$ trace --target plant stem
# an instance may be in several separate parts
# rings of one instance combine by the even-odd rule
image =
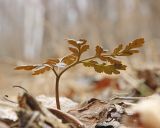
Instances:
[[[56,76],[56,83],[55,87],[56,101],[57,109],[61,110],[59,109],[62,109],[60,107],[59,94],[59,84],[60,76]]]
[[[70,65],[63,70],[58,74],[57,73],[53,68],[53,72],[55,73],[56,77],[56,84],[55,88],[56,100],[57,109],[61,110],[60,109],[59,93],[59,82],[60,78],[64,72],[76,65],[81,63],[85,61],[91,60],[97,58],[97,56],[95,56],[81,60],[79,60],[80,56],[78,56],[77,61],[74,63]]]
[[[114,100],[138,100],[145,99],[145,97],[120,97],[122,96],[118,97],[119,96],[112,98],[111,101]]]
[[[59,73],[59,77],[66,71],[72,67],[78,64],[80,61],[79,62],[80,57],[79,55],[75,63],[72,64],[67,67]]]
[[[58,76],[58,75],[54,68],[52,70],[56,76],[57,78]]]
[[[79,63],[81,63],[85,61],[91,60],[97,58],[96,56],[92,56],[94,57],[87,58],[79,61]]]
[[[53,72],[55,73],[56,77],[56,82],[55,89],[56,99],[56,103],[57,109],[61,110],[59,109],[62,109],[60,107],[59,94],[59,81],[62,74],[69,69],[74,66],[78,64],[83,62],[84,61],[90,60],[96,58],[95,56],[93,57],[92,57],[79,61],[79,56],[76,62],[70,65],[59,73],[58,75],[54,69]]]

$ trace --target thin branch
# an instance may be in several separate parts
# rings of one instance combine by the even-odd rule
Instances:
[[[61,109],[60,105],[59,96],[59,84],[60,76],[57,76],[56,79],[55,91],[56,97],[55,96],[56,100],[56,103],[57,109],[61,110],[59,109]]]
[[[57,78],[58,76],[58,75],[55,69],[53,67],[52,70],[56,76]]]
[[[91,59],[96,59],[97,57],[98,56],[94,56],[92,57],[80,60],[78,59],[81,57],[78,57],[77,61],[74,63],[70,65],[62,71],[59,75],[60,76],[67,70],[76,65],[84,62],[84,61],[93,60]],[[108,56],[113,56],[111,55],[105,55]]]
[[[146,98],[144,97],[120,97],[118,96],[113,98],[109,101],[118,100],[140,100]]]
[[[3,98],[4,100],[12,103],[17,104],[17,103],[13,101],[8,99],[8,95],[5,95]]]
[[[27,94],[28,92],[24,87],[16,85],[11,86],[14,88],[19,88],[26,92]]]
[[[96,56],[92,56],[94,57],[87,58],[79,61],[79,63],[81,63],[85,61],[91,60],[97,58]]]
[[[79,62],[80,56],[78,56],[76,62],[70,65],[60,72],[58,76],[60,77],[63,73],[72,67],[78,64]]]
[[[85,127],[84,124],[75,117],[68,113],[64,112],[60,110],[55,109],[51,108],[53,109],[48,109],[49,111],[58,117],[63,120],[64,119],[67,121],[72,123],[76,125],[76,128],[84,128]]]

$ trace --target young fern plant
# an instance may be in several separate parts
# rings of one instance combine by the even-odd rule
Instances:
[[[49,59],[45,62],[41,64],[19,66],[14,69],[19,70],[32,70],[33,72],[32,76],[33,75],[37,75],[42,74],[46,71],[52,70],[56,77],[55,89],[57,110],[58,109],[60,109],[59,92],[59,82],[61,77],[66,71],[75,66],[78,64],[82,64],[86,67],[90,67],[94,68],[95,71],[99,73],[114,74],[119,74],[120,72],[120,70],[126,70],[127,65],[121,64],[123,63],[119,60],[117,60],[118,55],[119,56],[129,56],[139,52],[140,51],[136,49],[140,47],[144,44],[144,39],[142,38],[140,38],[133,41],[127,45],[123,46],[122,44],[118,45],[112,52],[105,51],[102,47],[98,45],[95,49],[95,53],[91,56],[87,58],[83,59],[82,58],[83,53],[85,53],[89,48],[89,46],[86,39],[81,39],[77,41],[72,39],[68,39],[68,44],[71,45],[67,48],[70,50],[70,54],[62,58],[57,58]]]

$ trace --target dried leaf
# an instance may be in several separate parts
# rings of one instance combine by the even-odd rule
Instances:
[[[106,61],[106,55],[105,57],[106,54],[104,53],[108,52],[101,47],[100,46],[96,46],[96,55],[100,60],[105,61]]]
[[[59,63],[59,59],[49,59],[43,64],[47,64],[51,66],[56,65],[54,64]]]
[[[33,65],[27,65],[29,66],[25,65],[27,66],[19,66],[14,69],[17,70],[31,70],[35,68],[37,66]]]
[[[99,46],[96,46],[96,56],[100,56],[103,52],[103,48]]]
[[[116,60],[115,61],[114,63],[114,59],[111,65],[106,65],[106,63],[99,64],[97,61],[90,60],[92,61],[84,62],[83,61],[83,65],[87,67],[93,67],[94,68],[96,72],[100,73],[104,73],[103,72],[107,74],[118,74],[121,72],[118,70],[125,70],[126,69],[126,65],[120,64],[122,63]]]
[[[119,74],[121,72],[119,71],[118,71],[114,65],[108,65],[106,66],[105,67],[104,72],[107,74]]]
[[[89,45],[83,45],[81,49],[80,50],[81,55],[82,53],[87,51],[89,49]]]
[[[97,64],[99,63],[93,60],[90,61],[84,62],[83,61],[83,65],[86,67],[92,67],[96,64]]]
[[[94,67],[95,71],[99,73],[100,73],[104,72],[105,66],[104,64],[95,64]]]
[[[97,93],[97,91],[101,91],[109,87],[113,87],[113,89],[120,90],[119,84],[117,79],[115,78],[111,78],[105,77],[101,79],[96,81],[94,87],[94,89]]]
[[[18,117],[18,121],[16,121],[17,126],[14,125],[15,127],[20,128],[18,127],[25,128],[23,127],[34,128],[43,128],[41,127],[50,128],[71,128],[71,126],[67,124],[69,124],[73,123],[72,126],[77,128],[81,127],[80,128],[84,127],[82,123],[78,120],[76,119],[72,116],[66,113],[56,109],[52,108],[52,110],[50,107],[50,109],[39,103],[39,101],[32,96],[26,93],[22,94],[24,95],[18,97],[18,102],[20,109],[19,107],[16,111]],[[13,125],[10,125],[11,128]]]
[[[112,64],[121,64],[121,61],[114,59],[110,57],[106,57],[106,60]]]
[[[83,39],[78,40],[78,41],[71,39],[70,40],[69,38],[68,43],[77,48],[78,48],[83,45],[86,44],[87,40]]]
[[[73,55],[69,55],[65,57],[62,59],[62,63],[63,62],[68,65],[69,65],[75,62],[77,57]]]
[[[130,43],[129,44],[127,47],[128,49],[132,49],[141,47],[144,43],[144,38],[141,38],[137,39]]]
[[[79,55],[79,53],[78,49],[70,47],[69,46],[69,50],[72,52],[74,53],[72,54]]]
[[[120,63],[121,64],[115,64],[114,66],[119,70],[126,70],[126,68],[127,66]]]
[[[37,75],[42,74],[46,71],[48,71],[53,68],[54,68],[54,66],[58,61],[57,60],[53,60],[49,59],[48,61],[42,64],[33,65],[25,66],[19,66],[14,69],[17,70],[32,70],[33,71],[32,75]]]
[[[144,43],[144,38],[140,38],[138,39],[137,39],[127,45],[123,51],[118,55],[123,56],[129,56],[135,53],[138,53],[139,51],[140,50],[135,50],[133,49],[141,47]]]
[[[73,46],[78,48],[78,46],[77,41],[72,39],[68,39],[68,43],[72,45],[73,45]]]
[[[115,103],[107,102],[93,98],[91,99],[80,106],[79,107],[69,111],[69,113],[76,117],[78,119],[85,124],[85,128],[120,128],[122,125],[122,118],[124,115],[126,110],[125,109],[125,105],[122,101],[119,105],[119,103]]]
[[[115,48],[112,54],[114,56],[118,55],[121,50],[123,49],[123,45],[121,43],[119,46]]]
[[[134,54],[135,53],[139,53],[139,51],[137,50],[130,50],[126,51],[123,51],[121,55],[122,56],[129,56]]]
[[[43,64],[41,65],[40,65],[33,69],[33,72],[35,72],[31,75],[37,75],[42,74],[46,71],[48,71],[52,68],[47,65]]]
[[[20,108],[29,109],[33,110],[34,111],[38,111],[42,113],[43,114],[44,114],[40,107],[39,103],[36,101],[36,99],[27,93],[22,94],[24,95],[18,97],[18,103]]]

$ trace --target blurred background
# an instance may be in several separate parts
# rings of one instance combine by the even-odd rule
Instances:
[[[144,0],[88,0],[90,1],[84,0],[0,0],[0,79],[2,94],[11,93],[15,94],[12,88],[8,88],[15,84],[25,86],[28,90],[37,94],[43,93],[53,95],[54,85],[53,87],[54,80],[51,78],[52,74],[46,74],[36,77],[31,77],[30,73],[23,72],[15,72],[13,69],[16,65],[28,63],[36,63],[41,62],[48,58],[55,57],[61,57],[67,53],[67,46],[66,39],[70,38],[77,39],[83,38],[88,40],[89,44],[92,46],[89,54],[93,54],[93,49],[95,45],[99,44],[108,49],[113,49],[118,43],[127,43],[137,38],[141,37],[145,37],[145,45],[142,49],[141,54],[133,56],[129,61],[127,60],[131,66],[143,67],[147,65],[159,65],[160,31],[160,1]],[[73,76],[85,76],[78,73],[74,75],[70,73],[72,79]],[[85,69],[79,69],[81,72],[85,74]],[[89,74],[93,76],[94,72]],[[42,85],[43,89],[39,89]]]

